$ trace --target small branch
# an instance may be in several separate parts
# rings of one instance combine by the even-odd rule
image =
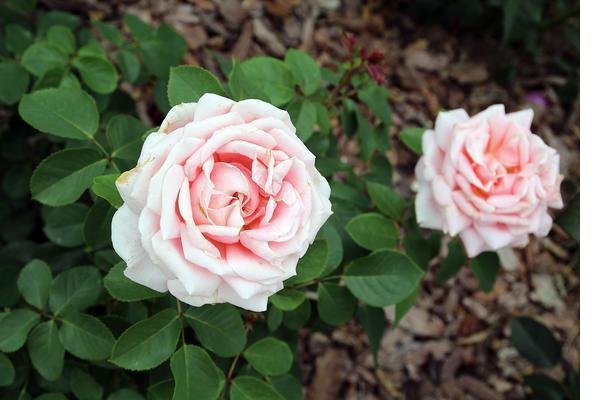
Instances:
[[[235,368],[239,359],[241,355],[241,353],[237,353],[231,364],[227,373],[226,379],[222,394],[220,398],[221,400],[225,398],[225,394],[232,379]]]
[[[185,337],[184,315],[182,309],[181,302],[178,300],[176,300],[177,304],[178,315],[180,320],[181,326],[181,336],[182,344],[184,345],[186,344]]]
[[[335,104],[339,101],[340,95],[341,90],[350,83],[352,76],[363,68],[363,64],[361,60],[361,63],[349,68],[344,74],[338,83],[333,89],[331,93],[331,99],[329,105],[331,107],[335,106]]]

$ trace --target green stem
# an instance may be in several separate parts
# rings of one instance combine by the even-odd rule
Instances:
[[[225,398],[225,394],[230,383],[232,379],[235,368],[239,359],[241,355],[241,353],[237,353],[230,366],[227,375],[225,383],[222,394],[220,398],[222,400]]]
[[[176,300],[177,304],[177,309],[181,325],[181,336],[182,344],[185,345],[186,343],[184,330],[185,332],[184,319],[184,314],[182,310],[181,302],[178,300]]]
[[[327,277],[311,280],[311,281],[296,285],[292,286],[292,288],[296,289],[305,287],[325,281],[340,279],[343,275],[332,275]]]
[[[111,160],[111,156],[98,141],[98,140],[93,137],[90,137],[90,141],[98,148],[109,161]]]

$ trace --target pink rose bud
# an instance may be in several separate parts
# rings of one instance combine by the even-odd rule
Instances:
[[[283,288],[283,281],[296,274],[296,265],[314,239],[320,228],[331,214],[330,186],[315,168],[315,157],[296,135],[288,113],[260,100],[246,100],[238,102],[213,94],[205,94],[195,103],[183,103],[171,109],[157,132],[147,136],[136,167],[122,174],[117,181],[117,187],[124,201],[112,220],[112,240],[115,251],[126,261],[125,275],[136,282],[161,292],[167,291],[183,302],[196,306],[213,303],[227,302],[249,310],[262,311],[266,310],[268,297]]]
[[[552,219],[548,212],[548,207],[558,209],[563,207],[560,191],[559,154],[530,131],[534,111],[529,109],[505,115],[504,105],[495,105],[472,117],[462,109],[439,113],[433,130],[427,130],[422,139],[423,154],[416,167],[417,188],[416,207],[417,220],[421,227],[441,230],[453,236],[459,234],[469,257],[476,257],[480,252],[527,244],[529,233],[541,237],[548,234],[552,225]]]

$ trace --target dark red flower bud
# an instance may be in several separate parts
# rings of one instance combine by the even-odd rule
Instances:
[[[342,39],[345,47],[350,55],[352,55],[356,41],[356,38],[352,33],[344,32],[342,34]]]
[[[372,51],[366,59],[371,63],[377,64],[383,60],[384,56],[384,54],[380,51],[377,49],[376,49]]]
[[[366,67],[368,72],[372,79],[376,81],[379,85],[385,83],[385,77],[382,70],[379,66],[372,64],[367,64]]]
[[[366,61],[368,58],[367,50],[363,47],[362,49],[361,47],[360,54],[361,60]]]

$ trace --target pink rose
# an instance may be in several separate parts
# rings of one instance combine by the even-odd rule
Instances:
[[[185,103],[170,109],[158,132],[150,134],[144,144],[137,166],[118,177],[117,186],[124,201],[112,220],[112,240],[115,251],[126,261],[125,275],[136,282],[161,292],[168,291],[183,302],[196,306],[211,303],[227,302],[250,310],[261,311],[266,309],[268,296],[282,289],[284,280],[294,275],[299,258],[303,256],[320,228],[331,214],[330,189],[327,182],[315,168],[315,157],[297,137],[288,113],[260,100],[246,100],[238,102],[212,94],[204,94],[197,103]]]
[[[470,258],[484,251],[495,250],[508,246],[522,246],[528,242],[530,232],[540,237],[547,235],[552,225],[552,220],[547,208],[563,208],[560,191],[559,154],[544,143],[541,138],[530,131],[534,111],[529,109],[505,115],[504,105],[495,105],[472,117],[461,109],[439,113],[435,123],[435,129],[426,131],[422,140],[423,155],[416,166],[417,187],[416,214],[418,223],[423,227],[442,230],[452,236],[459,234]]]

